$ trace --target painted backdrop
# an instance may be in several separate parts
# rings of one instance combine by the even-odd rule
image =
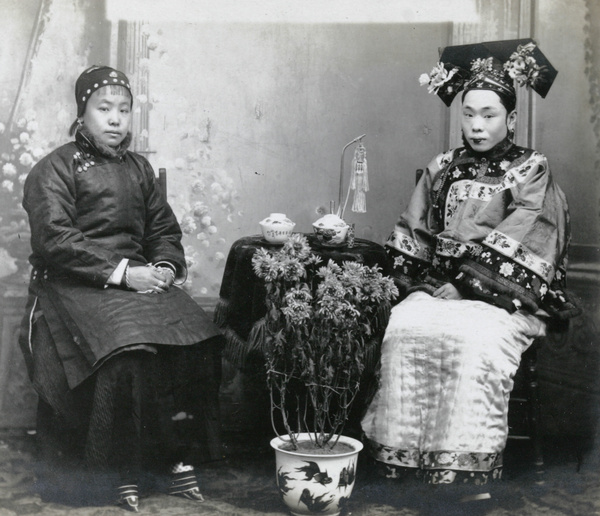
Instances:
[[[146,2],[145,6],[162,5],[162,11],[132,7],[140,2],[77,0],[0,0],[6,15],[0,22],[7,44],[0,49],[1,80],[0,107],[0,275],[13,291],[25,288],[27,272],[28,229],[20,202],[22,184],[29,169],[41,156],[68,139],[66,130],[75,116],[73,82],[83,69],[93,63],[124,67],[134,80],[137,134],[135,150],[145,152],[154,167],[168,170],[169,198],[183,227],[191,275],[187,287],[196,296],[217,297],[227,250],[238,237],[259,232],[258,222],[272,212],[284,212],[297,223],[297,231],[311,231],[311,225],[337,198],[342,146],[364,132],[370,181],[366,214],[345,213],[359,236],[382,243],[408,200],[414,181],[414,173],[449,144],[448,113],[442,102],[419,87],[417,77],[435,64],[438,48],[450,43],[460,28],[467,37],[484,34],[494,37],[527,33],[533,25],[536,39],[560,73],[546,101],[532,101],[534,146],[548,155],[555,174],[571,201],[574,243],[595,248],[598,243],[598,79],[593,65],[598,62],[598,29],[595,3],[587,0],[539,2],[528,15],[532,22],[523,28],[524,15],[509,1],[464,0],[448,4],[467,7],[434,14],[399,1],[391,23],[376,17],[378,2],[371,4],[371,19],[330,12],[312,17],[310,22],[261,20],[261,11],[252,22],[220,20],[191,8],[187,18],[174,8],[166,11],[164,2]],[[344,193],[349,175],[352,146],[346,155]],[[199,3],[182,1],[169,5],[191,7]]]

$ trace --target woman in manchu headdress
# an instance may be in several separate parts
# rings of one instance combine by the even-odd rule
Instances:
[[[567,318],[579,312],[564,293],[567,250],[569,239],[569,218],[566,198],[552,177],[546,157],[537,151],[516,145],[513,140],[516,120],[516,84],[529,86],[544,98],[557,73],[531,39],[447,47],[430,75],[423,74],[420,81],[448,105],[462,91],[461,122],[464,146],[440,154],[430,162],[385,246],[393,262],[395,279],[408,296],[393,308],[382,346],[379,388],[361,423],[372,455],[389,477],[415,472],[432,484],[461,483],[483,484],[501,476],[503,451],[507,440],[508,400],[521,356],[536,337],[543,336],[550,318]]]

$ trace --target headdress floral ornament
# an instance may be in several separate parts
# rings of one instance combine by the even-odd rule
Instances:
[[[548,67],[545,65],[539,66],[532,54],[536,47],[535,43],[529,43],[525,45],[519,45],[516,52],[511,55],[508,61],[504,63],[504,69],[508,74],[512,78],[521,86],[525,85],[529,87],[534,88],[536,84],[543,80],[543,76]]]
[[[550,63],[532,39],[518,39],[446,47],[441,53],[440,61],[435,65],[430,74],[422,74],[419,78],[420,85],[428,85],[428,92],[437,94],[449,107],[456,95],[462,90],[487,89],[509,96],[516,97],[515,84],[531,88],[544,98],[547,94],[558,72]]]
[[[448,70],[442,62],[438,62],[434,67],[429,75],[427,74],[422,74],[419,79],[420,85],[428,85],[428,93],[433,93],[437,94],[442,87],[451,80],[458,71],[458,68],[455,67]]]
[[[485,59],[479,58],[475,59],[471,64],[471,72],[475,74],[491,72],[493,69],[493,59],[494,58],[490,57]]]

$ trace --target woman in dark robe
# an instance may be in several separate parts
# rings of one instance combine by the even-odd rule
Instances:
[[[134,511],[138,508],[138,486],[145,466],[168,463],[170,478],[169,493],[202,501],[194,469],[194,442],[197,438],[211,444],[203,457],[220,458],[218,404],[221,334],[203,311],[180,287],[187,274],[180,227],[156,180],[153,169],[145,158],[129,150],[133,98],[128,77],[113,68],[94,66],[82,72],[76,83],[77,118],[70,130],[75,139],[53,151],[34,167],[25,182],[23,205],[28,214],[31,231],[31,277],[27,310],[22,324],[20,342],[32,381],[39,395],[38,433],[44,449],[67,443],[71,451],[78,448],[83,464],[96,475],[96,480],[109,479],[116,490],[117,502]],[[184,422],[195,431],[180,431]]]

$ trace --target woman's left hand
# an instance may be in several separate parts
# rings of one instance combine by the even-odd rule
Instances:
[[[452,283],[446,283],[433,292],[433,297],[452,300],[459,300],[464,299],[460,293]]]
[[[172,286],[175,280],[175,275],[172,269],[166,267],[162,267],[158,266],[160,267],[155,267],[155,269],[162,273],[164,278],[163,283],[165,284],[160,286],[166,291]]]

